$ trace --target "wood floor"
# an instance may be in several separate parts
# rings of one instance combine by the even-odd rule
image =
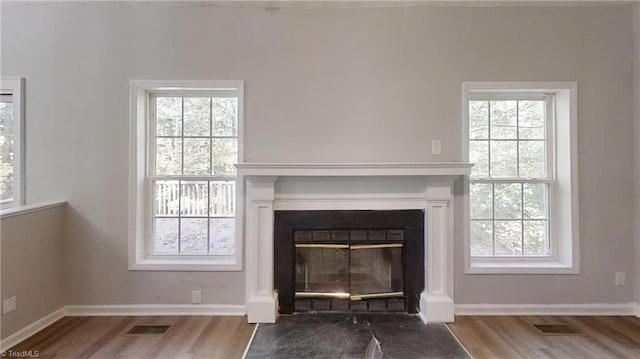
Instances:
[[[502,317],[458,316],[455,322],[447,325],[474,358],[579,358],[640,358],[640,318],[632,317],[584,317],[542,316],[521,317],[509,316]],[[564,335],[542,336],[532,324],[569,324],[583,332],[585,336],[568,336]]]
[[[255,326],[246,322],[246,317],[166,317],[66,317],[11,349],[15,352],[39,350],[40,358],[129,358],[133,359],[152,358],[175,359],[217,358],[226,359],[241,358]],[[474,358],[599,358],[640,358],[640,318],[630,317],[543,317],[539,316],[523,317],[498,317],[458,316],[456,322],[447,325]],[[532,324],[569,324],[584,332],[586,336],[541,336]],[[126,336],[126,332],[135,324],[172,325],[170,331],[162,337]]]
[[[226,359],[241,358],[253,332],[255,325],[247,323],[246,317],[217,317],[195,316],[173,317],[65,317],[28,339],[10,349],[15,352],[26,351],[39,351],[39,358],[102,358],[135,359],[150,358],[177,359],[222,358]],[[124,336],[132,326],[141,324],[154,325],[173,325],[165,336]]]

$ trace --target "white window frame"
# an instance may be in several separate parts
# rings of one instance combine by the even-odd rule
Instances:
[[[11,95],[14,106],[14,132],[15,136],[14,161],[14,187],[14,197],[12,201],[7,201],[0,204],[0,209],[16,208],[24,205],[25,191],[25,119],[24,115],[25,111],[24,96],[24,78],[0,78],[0,93],[3,95]]]
[[[464,82],[463,87],[463,155],[465,161],[469,161],[469,118],[468,103],[477,94],[500,94],[502,99],[506,94],[553,95],[553,105],[549,110],[553,111],[547,133],[548,149],[552,155],[548,168],[552,172],[547,176],[553,179],[550,189],[549,213],[551,255],[534,257],[524,256],[470,256],[470,214],[469,191],[470,181],[468,177],[464,180],[465,193],[464,206],[465,225],[464,230],[465,256],[465,273],[470,274],[578,274],[580,270],[579,246],[577,134],[577,82]]]
[[[130,80],[130,183],[129,194],[130,198],[129,213],[129,270],[190,271],[241,271],[243,254],[243,204],[240,196],[243,192],[243,180],[240,175],[236,175],[235,255],[153,255],[150,250],[152,240],[150,198],[152,192],[149,185],[149,158],[148,154],[151,149],[153,139],[150,133],[149,105],[151,95],[165,92],[185,96],[192,94],[221,91],[236,92],[238,97],[238,163],[243,161],[243,143],[244,81],[182,81]]]

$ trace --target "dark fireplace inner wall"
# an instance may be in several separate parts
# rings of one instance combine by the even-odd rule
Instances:
[[[289,314],[296,310],[316,310],[395,311],[400,310],[416,314],[419,310],[419,297],[424,287],[424,210],[390,210],[380,211],[368,210],[360,211],[276,211],[274,233],[274,286],[279,294],[279,313]],[[401,247],[381,250],[381,255],[387,255],[393,251],[395,257],[401,251],[402,279],[397,279],[398,274],[393,274],[394,289],[401,285],[404,296],[399,298],[369,299],[357,301],[341,300],[324,300],[320,298],[305,300],[295,299],[296,285],[296,254],[309,253],[305,247],[296,249],[295,243],[349,243],[356,246],[371,243],[402,243]],[[350,252],[358,252],[357,257],[369,252],[374,256],[372,251],[351,251],[347,248],[345,256],[351,256]],[[300,268],[298,268],[298,289],[300,289]]]

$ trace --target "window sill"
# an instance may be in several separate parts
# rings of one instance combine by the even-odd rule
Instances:
[[[212,259],[187,258],[181,259],[162,259],[154,258],[140,259],[129,265],[129,270],[134,271],[242,271],[242,265],[236,262],[236,256],[230,256],[230,259],[222,259],[218,258]]]
[[[0,219],[5,219],[11,217],[30,213],[34,212],[62,206],[66,205],[66,201],[48,201],[50,202],[45,202],[27,205],[14,207],[6,208],[0,210]]]
[[[465,274],[580,274],[579,266],[568,263],[557,258],[533,259],[520,259],[502,258],[497,260],[489,259],[471,259],[467,265],[465,270]]]

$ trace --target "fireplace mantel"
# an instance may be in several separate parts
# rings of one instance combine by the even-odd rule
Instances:
[[[390,209],[425,209],[425,290],[420,296],[420,314],[425,322],[452,322],[454,317],[453,284],[453,185],[455,178],[469,174],[472,164],[459,162],[434,162],[430,163],[316,163],[241,163],[236,165],[239,174],[244,180],[242,188],[245,200],[246,216],[244,223],[246,276],[246,308],[249,322],[273,323],[277,320],[278,295],[273,286],[274,265],[273,245],[274,235],[274,210],[282,207],[278,205],[278,187],[275,183],[280,179],[295,178],[302,181],[328,180],[349,178],[364,184],[375,179],[409,177],[424,182],[424,190],[412,194],[410,199],[405,195],[399,196],[392,190],[379,190],[364,199],[358,196],[346,198],[343,192],[333,198],[324,191],[321,198],[314,198],[315,193],[310,193],[302,199],[296,199],[295,210],[334,209],[369,209],[373,210]]]
[[[236,166],[240,175],[250,176],[357,176],[456,176],[469,174],[472,164],[459,162],[435,162],[431,163],[239,163]]]

